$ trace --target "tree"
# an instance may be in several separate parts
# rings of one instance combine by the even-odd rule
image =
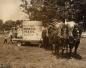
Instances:
[[[31,4],[30,7],[27,0],[22,0],[23,5],[22,3],[21,6],[22,7],[23,7],[25,14],[26,12],[29,16],[30,20],[39,20],[45,22],[51,22],[53,18],[54,20],[55,18],[58,19],[56,18],[61,19],[63,18],[63,12],[65,4],[65,2],[64,4],[65,0],[31,0]]]
[[[6,30],[10,30],[12,27],[16,27],[16,22],[11,20],[7,20],[4,24],[4,29]]]
[[[0,20],[0,31],[3,30],[3,20]]]
[[[66,19],[77,21],[81,20],[82,18],[82,9],[83,11],[82,7],[81,0],[31,0],[31,5],[29,6],[28,0],[22,0],[23,5],[22,3],[21,6],[22,7],[23,7],[25,14],[26,12],[29,16],[30,20],[40,20],[44,22],[50,22],[54,19],[56,19],[64,21]]]
[[[66,16],[65,14],[66,18],[68,18],[70,20],[78,21],[78,23],[81,19],[82,20],[83,15],[82,14],[83,8],[83,4],[81,4],[81,0],[66,0],[65,5],[66,9],[65,7],[66,11]]]

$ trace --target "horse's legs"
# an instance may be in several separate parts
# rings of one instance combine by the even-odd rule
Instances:
[[[77,41],[75,44],[75,49],[74,53],[77,54],[77,50],[79,46],[80,41]]]
[[[64,50],[65,50],[62,46],[62,56],[64,54]]]
[[[69,45],[68,47],[69,43],[67,38],[66,43],[66,53],[70,52],[68,51]]]
[[[72,54],[73,45],[69,44],[69,45],[70,52],[68,53]]]
[[[52,52],[53,54],[54,47],[53,49],[53,44],[51,43],[49,43],[49,48]]]
[[[57,52],[57,46],[55,44],[55,55]]]
[[[66,53],[68,53],[68,44],[66,44],[65,48],[66,46]]]
[[[70,48],[70,54],[72,54],[72,48]]]
[[[77,50],[78,46],[75,46],[75,49],[74,54],[77,54]]]
[[[59,45],[56,45],[56,53],[59,54]]]
[[[62,39],[62,56],[64,54],[65,48],[66,50],[67,52],[67,47],[66,40],[64,39]]]
[[[55,47],[55,45],[53,44],[51,45],[52,53],[54,53]]]
[[[62,43],[62,56],[64,53],[65,48],[64,43]]]

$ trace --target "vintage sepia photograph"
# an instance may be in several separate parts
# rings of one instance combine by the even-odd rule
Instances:
[[[86,27],[86,0],[0,0],[0,68],[86,68]]]

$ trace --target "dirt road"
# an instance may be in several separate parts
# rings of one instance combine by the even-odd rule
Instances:
[[[19,47],[15,45],[11,44],[3,44],[3,37],[0,37],[0,68],[86,68],[86,41],[85,37],[84,39],[81,39],[81,43],[79,48],[78,50],[78,54],[79,54],[77,59],[75,58],[73,58],[69,59],[65,58],[61,59],[63,58],[58,58],[54,55],[53,55],[51,51],[48,51],[42,48],[35,47],[33,46],[34,47],[28,46],[21,46]]]

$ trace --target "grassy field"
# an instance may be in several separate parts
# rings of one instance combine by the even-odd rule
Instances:
[[[13,44],[8,44],[10,43],[6,44],[3,44],[4,39],[3,36],[0,36],[0,68],[86,68],[86,40],[85,38],[81,39],[81,43],[78,50],[78,54],[76,58],[74,57],[70,59],[66,58],[57,58],[57,56],[53,55],[51,51],[43,49],[44,48],[40,48],[33,46],[21,46],[19,47]]]

